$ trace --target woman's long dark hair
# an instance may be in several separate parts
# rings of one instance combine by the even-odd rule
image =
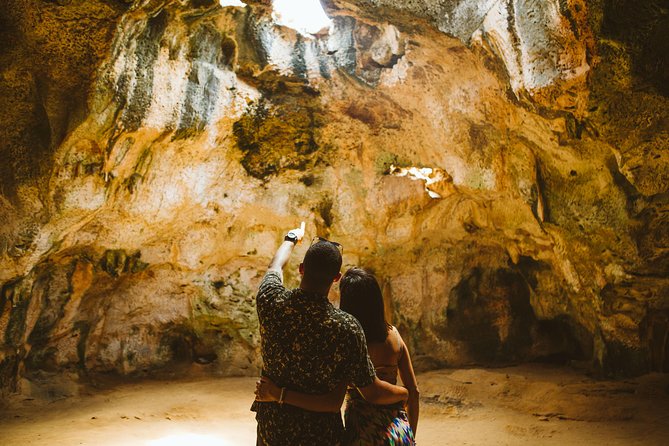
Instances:
[[[384,303],[381,290],[377,280],[373,274],[360,268],[351,268],[345,273],[340,282],[340,309],[354,316],[361,323],[367,342],[383,342],[387,339],[389,325],[385,319]]]

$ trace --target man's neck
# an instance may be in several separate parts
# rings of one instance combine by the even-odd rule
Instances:
[[[304,291],[314,293],[328,297],[329,293],[331,287],[331,284],[324,288],[322,287],[317,287],[313,286],[303,279],[301,281],[299,288]]]

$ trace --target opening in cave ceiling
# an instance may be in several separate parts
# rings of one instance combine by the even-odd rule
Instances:
[[[219,4],[223,7],[232,6],[239,7],[243,7],[247,6],[246,4],[239,0],[219,0]]]
[[[413,180],[420,180],[425,182],[425,190],[432,199],[442,198],[442,196],[431,187],[434,184],[445,180],[444,176],[444,172],[440,169],[425,167],[400,167],[393,165],[391,165],[388,171],[390,175],[402,177],[406,176]]]
[[[273,0],[273,18],[277,24],[293,28],[306,37],[310,37],[315,34],[331,25],[331,20],[325,13],[319,0],[303,0],[299,1],[291,0]]]

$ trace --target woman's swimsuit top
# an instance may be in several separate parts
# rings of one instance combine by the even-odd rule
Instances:
[[[380,366],[375,366],[375,370],[378,377],[382,380],[388,382],[392,384],[397,384],[398,366],[396,365],[382,365]]]
[[[378,377],[382,380],[388,382],[392,384],[397,384],[398,368],[398,364],[390,365],[381,365],[375,366],[375,370]],[[399,345],[400,353],[401,356],[401,338],[396,331],[397,329],[392,325],[389,330],[388,336],[397,336],[397,341]],[[358,390],[353,387],[349,387],[348,392],[349,396],[356,398],[362,398]]]
[[[357,388],[353,387],[349,387],[347,393],[347,404],[358,404],[374,406],[377,410],[386,409],[395,410],[404,408],[404,403],[400,402],[388,405],[374,405],[366,401]],[[379,379],[393,384],[397,384],[398,368],[398,364],[393,365],[383,365],[375,366],[376,373]]]

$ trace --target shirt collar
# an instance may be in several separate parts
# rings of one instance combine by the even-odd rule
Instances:
[[[292,290],[293,296],[306,300],[312,301],[325,304],[331,304],[327,296],[311,291],[306,291],[300,288],[296,288]]]

